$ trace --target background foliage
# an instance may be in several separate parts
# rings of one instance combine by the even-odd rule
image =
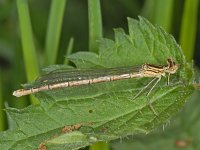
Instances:
[[[60,0],[56,2],[47,0],[40,1],[14,0],[1,0],[0,3],[0,90],[0,129],[4,130],[15,126],[2,109],[6,106],[21,108],[25,107],[30,104],[28,96],[17,100],[11,94],[13,90],[20,87],[19,83],[23,83],[35,79],[41,69],[50,64],[58,63],[62,64],[65,61],[63,56],[71,52],[92,50],[95,46],[93,38],[106,37],[113,38],[113,32],[112,28],[119,27],[127,28],[127,16],[136,18],[139,14],[149,19],[154,24],[162,25],[168,32],[172,34],[181,45],[188,61],[195,60],[199,60],[199,42],[200,33],[199,22],[199,6],[200,8],[199,0],[154,0],[108,0],[94,1],[90,0],[86,1],[78,0]],[[127,146],[139,148],[151,147],[153,148],[158,146],[163,149],[169,144],[173,145],[173,148],[180,147],[185,147],[189,149],[198,149],[198,132],[194,132],[199,128],[198,110],[198,101],[199,95],[197,92],[180,115],[173,119],[176,123],[172,123],[165,132],[159,131],[148,136],[142,137],[135,137],[127,142],[123,138],[123,144],[117,145],[119,142],[112,144],[113,149]],[[37,100],[31,97],[31,103],[36,104]],[[101,147],[102,143],[98,143],[100,145],[96,145],[90,149]],[[157,137],[158,140],[152,141],[150,136]],[[103,146],[106,150],[107,145],[104,142]],[[102,17],[103,29],[101,25],[101,16]],[[194,62],[198,66],[199,61]],[[101,4],[101,12],[100,10],[99,4]]]

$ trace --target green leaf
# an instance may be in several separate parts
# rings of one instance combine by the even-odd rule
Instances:
[[[16,121],[18,128],[14,130],[0,134],[0,149],[21,149],[25,148],[34,149],[38,147],[47,147],[50,149],[63,149],[64,146],[68,149],[76,149],[100,141],[108,141],[124,137],[128,135],[151,132],[152,130],[166,122],[183,107],[188,97],[193,93],[194,89],[190,82],[193,81],[192,67],[188,67],[181,50],[172,36],[167,33],[158,26],[154,26],[141,16],[139,21],[129,18],[128,17],[129,34],[127,34],[121,29],[115,29],[115,41],[107,39],[100,40],[99,54],[84,52],[80,52],[67,57],[79,68],[95,68],[93,67],[106,68],[124,66],[130,66],[141,65],[145,63],[150,63],[154,64],[165,65],[167,58],[173,58],[180,66],[179,71],[170,77],[170,85],[166,86],[166,80],[164,77],[150,94],[149,98],[158,116],[156,116],[149,106],[145,93],[134,100],[134,96],[152,79],[145,78],[137,79],[131,79],[112,82],[93,84],[86,86],[71,87],[37,93],[36,96],[42,103],[37,106],[33,106],[20,110],[9,108],[7,111],[11,117]]]
[[[112,149],[115,150],[120,150],[124,149],[129,150],[135,149],[146,150],[146,149],[150,150],[154,150],[158,148],[158,147],[163,149],[161,150],[178,150],[182,149],[187,150],[198,150],[200,147],[200,138],[199,140],[200,134],[199,130],[200,124],[199,114],[200,112],[199,108],[200,106],[199,100],[200,92],[196,91],[191,98],[184,108],[174,119],[174,121],[169,124],[165,125],[166,126],[163,133],[163,129],[160,129],[146,136],[142,135],[135,136],[134,139],[127,139],[129,140],[124,139],[123,142],[119,142],[118,140],[112,143]]]

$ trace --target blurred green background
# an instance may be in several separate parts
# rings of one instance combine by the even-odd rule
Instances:
[[[51,64],[61,64],[66,63],[65,59],[65,55],[79,51],[92,51],[97,52],[97,47],[95,41],[102,37],[113,38],[113,28],[122,27],[127,31],[127,17],[137,18],[139,14],[150,20],[153,24],[157,24],[161,26],[168,32],[172,34],[181,46],[188,62],[193,60],[196,67],[200,66],[200,10],[199,12],[200,5],[199,0],[87,0],[41,0],[0,0],[0,130],[2,131],[13,127],[12,122],[2,109],[6,107],[11,107],[22,108],[27,107],[30,103],[34,104],[39,102],[32,97],[15,98],[12,95],[13,90],[20,88],[20,83],[25,83],[34,79],[38,76],[41,69]],[[186,135],[186,128],[181,128],[180,132],[176,129],[181,125],[183,120],[190,124],[189,120],[179,119],[184,116],[191,116],[188,114],[193,114],[193,119],[198,122],[197,116],[200,109],[196,108],[200,103],[197,101],[200,95],[197,91],[192,99],[183,111],[177,116],[175,125],[168,130],[173,133],[176,131],[181,134],[179,139],[171,135],[166,137],[162,131],[146,137],[135,137],[127,142],[124,138],[122,144],[118,141],[110,145],[103,143],[99,143],[89,149],[108,149],[109,146],[113,149],[139,149],[145,149],[148,147],[153,149],[156,148],[148,143],[156,142],[160,145],[155,145],[166,149],[165,144],[170,144],[165,141],[170,139],[175,143],[175,147],[183,147],[187,148],[198,149],[194,145],[193,133],[192,130],[189,140]],[[163,144],[157,142],[161,137]],[[191,108],[194,112],[186,111]],[[199,126],[195,126],[195,129],[200,128],[200,122]],[[150,140],[152,136],[157,138]],[[196,142],[200,141],[197,137]],[[195,124],[193,121],[191,124]],[[182,133],[185,133],[183,137]],[[145,140],[150,142],[144,142]]]

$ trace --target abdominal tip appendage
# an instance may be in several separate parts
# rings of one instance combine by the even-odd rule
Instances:
[[[14,91],[12,95],[16,97],[21,97],[22,96],[18,90],[16,91]]]

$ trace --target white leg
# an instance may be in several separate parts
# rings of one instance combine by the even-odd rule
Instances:
[[[146,85],[145,86],[142,90],[140,90],[138,94],[135,95],[133,99],[135,99],[146,89],[147,89],[148,86],[158,78],[154,78]]]
[[[148,97],[150,93],[154,88],[161,79],[161,77],[159,77],[157,81],[155,83],[151,88],[147,94],[146,96]]]
[[[149,98],[148,96],[147,98],[149,106],[153,113],[157,116],[159,116],[153,107]]]
[[[167,80],[167,85],[169,85],[169,83],[170,73],[168,73]]]
[[[146,95],[149,105],[151,109],[156,116],[158,116],[158,115],[152,105],[151,102],[148,97],[151,92],[155,87],[157,84],[161,79],[161,77],[159,78],[158,79],[155,83],[151,88],[147,94]]]

